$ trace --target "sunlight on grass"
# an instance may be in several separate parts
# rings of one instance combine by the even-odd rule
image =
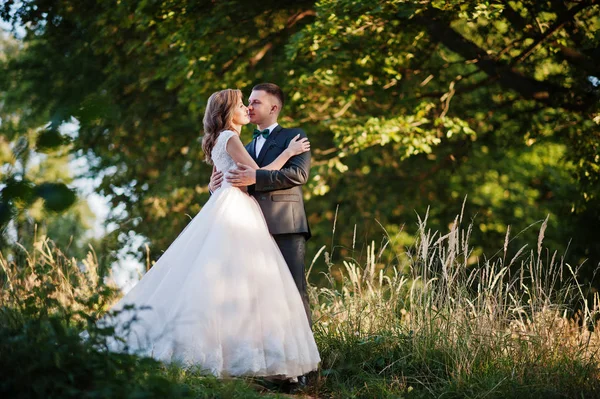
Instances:
[[[315,333],[322,352],[323,384],[335,397],[373,397],[417,390],[432,395],[464,395],[475,392],[511,397],[545,397],[555,395],[586,395],[598,389],[600,336],[596,322],[600,313],[598,292],[586,296],[577,279],[577,270],[564,262],[562,257],[542,248],[547,219],[542,223],[536,249],[521,248],[511,254],[509,230],[502,250],[492,258],[482,260],[475,266],[470,265],[469,237],[473,226],[461,227],[462,215],[458,215],[447,234],[427,230],[427,215],[419,223],[419,237],[415,245],[395,257],[397,264],[383,264],[379,262],[392,237],[377,249],[374,242],[368,247],[366,263],[362,266],[354,261],[344,261],[340,264],[328,263],[327,287],[311,287],[311,296],[314,304]],[[374,378],[385,382],[383,387],[372,384]]]

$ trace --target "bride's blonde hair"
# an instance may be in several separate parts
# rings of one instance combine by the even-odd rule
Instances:
[[[233,116],[234,109],[242,95],[241,91],[236,89],[227,89],[213,93],[209,98],[203,119],[204,131],[204,135],[202,141],[202,146],[205,156],[205,161],[212,166],[213,162],[211,156],[213,148],[220,134],[224,130],[231,129],[231,123]]]

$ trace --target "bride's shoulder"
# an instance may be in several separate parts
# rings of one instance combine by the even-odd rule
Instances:
[[[218,138],[217,137],[217,142],[218,142],[223,146],[227,144],[225,143],[228,143],[230,139],[234,137],[238,137],[238,134],[234,131],[227,129],[220,132]]]
[[[228,140],[230,138],[234,136],[237,136],[237,133],[234,131],[227,129],[222,131],[221,131],[218,138],[220,139],[224,139]]]
[[[225,129],[219,133],[219,136],[226,136],[237,135],[237,133],[235,131],[227,129]]]

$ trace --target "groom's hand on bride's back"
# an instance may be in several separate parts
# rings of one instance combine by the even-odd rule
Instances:
[[[241,163],[237,163],[237,168],[229,171],[226,177],[227,181],[231,184],[236,187],[250,186],[256,183],[256,170],[248,166]]]
[[[212,193],[219,189],[222,183],[223,179],[223,173],[219,171],[216,170],[216,168],[213,168],[213,171],[211,175],[210,180],[208,187],[210,192]]]

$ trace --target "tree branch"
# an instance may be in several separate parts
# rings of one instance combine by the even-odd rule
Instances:
[[[245,57],[253,50],[259,49],[254,55],[250,57],[249,65],[254,66],[274,47],[274,43],[281,42],[287,36],[286,32],[291,32],[295,25],[304,18],[317,15],[314,10],[303,10],[291,15],[283,29],[272,32],[255,46],[246,48],[224,64],[221,70],[221,76],[225,75],[233,66],[237,61]]]
[[[503,3],[506,5],[503,11],[503,14],[506,18],[517,31],[521,31],[525,32],[529,24],[527,20],[520,15],[517,11],[513,9],[511,5],[507,1]]]
[[[582,3],[575,6],[570,9],[565,13],[560,15],[551,27],[545,32],[541,35],[539,35],[535,41],[529,46],[518,56],[510,63],[511,67],[521,62],[531,55],[535,49],[547,39],[560,29],[567,23],[571,21],[575,15],[584,9],[591,5],[587,3]]]
[[[590,107],[593,102],[588,99],[589,93],[583,93],[583,97],[575,97],[572,92],[568,89],[550,82],[537,80],[525,75],[508,64],[489,55],[486,50],[464,37],[453,29],[448,21],[441,17],[437,10],[430,8],[428,11],[415,18],[415,22],[425,26],[432,38],[466,59],[478,59],[477,66],[492,78],[497,79],[502,86],[514,90],[526,99],[534,100],[555,107],[559,107],[576,112],[582,112]]]
[[[492,82],[496,79],[489,75],[480,81],[470,84],[466,85],[462,85],[459,87],[454,89],[454,94],[461,94],[471,92]],[[449,92],[441,91],[425,93],[416,98],[439,98],[442,96],[447,94]]]
[[[558,43],[553,43],[560,51],[557,55],[562,59],[566,61],[573,66],[581,69],[590,75],[598,76],[600,73],[600,66],[596,64],[587,56],[576,49],[564,46]]]

